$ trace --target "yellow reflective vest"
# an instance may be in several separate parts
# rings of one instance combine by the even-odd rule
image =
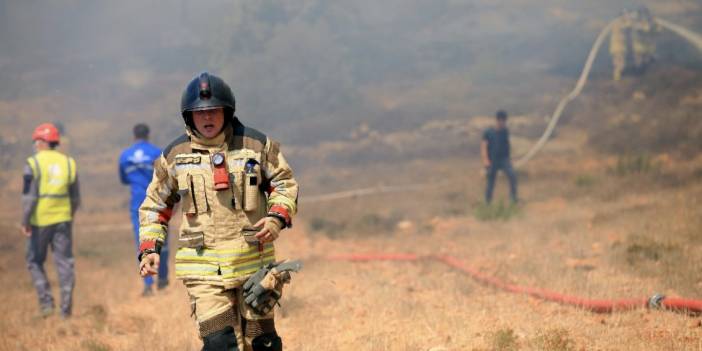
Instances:
[[[28,158],[27,161],[32,171],[34,181],[38,184],[38,198],[36,206],[30,218],[30,224],[34,226],[47,226],[72,220],[72,212],[69,188],[76,180],[76,163],[72,158],[54,150],[44,150]]]

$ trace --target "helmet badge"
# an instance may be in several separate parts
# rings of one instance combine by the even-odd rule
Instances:
[[[201,99],[205,100],[209,99],[212,95],[212,94],[210,87],[208,74],[204,73],[200,76],[199,89],[199,95]]]

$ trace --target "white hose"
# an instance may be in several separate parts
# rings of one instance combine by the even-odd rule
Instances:
[[[415,184],[392,186],[381,186],[357,189],[350,190],[318,195],[303,197],[300,200],[301,203],[314,203],[334,200],[346,198],[350,198],[385,193],[405,192],[445,185],[447,183],[431,183],[427,184]]]
[[[588,56],[585,66],[575,87],[568,95],[561,99],[556,109],[553,113],[547,127],[538,141],[527,153],[515,162],[515,167],[521,167],[533,157],[543,147],[550,137],[564,110],[568,103],[576,98],[581,92],[587,81],[593,64],[599,50],[606,37],[611,30],[613,25],[620,18],[617,18],[609,23],[600,33],[595,42]]]
[[[681,36],[686,39],[695,46],[702,52],[702,35],[691,31],[687,29],[662,19],[656,18],[655,20],[658,24],[667,29]]]

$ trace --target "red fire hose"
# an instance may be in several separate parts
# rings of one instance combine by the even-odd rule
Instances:
[[[365,253],[363,254],[344,254],[327,256],[327,260],[340,261],[362,262],[375,261],[409,261],[434,260],[445,264],[466,274],[478,282],[509,292],[528,295],[540,299],[577,307],[597,313],[610,313],[616,311],[623,311],[641,308],[662,309],[696,315],[702,313],[702,300],[698,300],[668,297],[658,294],[648,298],[622,299],[614,300],[588,299],[570,295],[566,295],[544,289],[529,287],[506,283],[496,278],[483,273],[469,266],[452,256],[446,255],[432,255],[422,256],[414,254],[392,253]]]

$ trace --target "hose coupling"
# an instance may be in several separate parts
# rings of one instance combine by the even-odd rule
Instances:
[[[661,294],[655,294],[649,298],[648,303],[648,308],[651,309],[662,309],[662,302],[666,297],[665,295]]]

